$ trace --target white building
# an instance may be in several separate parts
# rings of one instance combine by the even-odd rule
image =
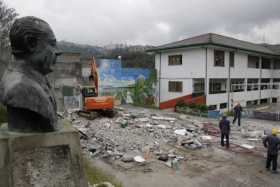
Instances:
[[[180,100],[190,101],[207,104],[211,109],[230,109],[236,101],[240,102],[242,106],[254,105],[255,104],[276,102],[280,101],[280,92],[279,88],[280,78],[280,53],[279,46],[257,44],[239,40],[232,38],[210,33],[171,43],[154,48],[148,51],[155,53],[155,66],[157,70],[158,81],[157,84],[157,103],[160,108],[167,108],[172,107]]]

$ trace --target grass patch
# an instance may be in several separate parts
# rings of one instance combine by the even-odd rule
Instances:
[[[6,107],[1,104],[0,105],[0,124],[3,123],[7,122],[7,111]]]
[[[107,173],[101,169],[94,166],[87,158],[83,157],[83,161],[85,172],[86,177],[89,183],[93,185],[94,184],[96,184],[104,182],[109,182],[115,186],[116,187],[123,187],[121,183],[117,181],[115,177]]]

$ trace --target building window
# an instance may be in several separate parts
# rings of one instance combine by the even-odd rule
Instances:
[[[208,108],[208,110],[216,110],[217,109],[217,105],[209,105]]]
[[[172,56],[168,56],[168,65],[182,65],[182,55],[170,55]]]
[[[247,108],[248,107],[256,106],[258,104],[258,100],[250,100],[252,101],[247,101],[246,104]]]
[[[248,68],[259,68],[259,57],[255,56],[248,55]]]
[[[230,82],[231,83],[230,86],[231,86],[230,88],[231,92],[240,92],[244,91],[244,79],[231,79]]]
[[[262,58],[262,69],[271,69],[271,62],[269,58]]]
[[[275,89],[279,89],[280,79],[273,79],[273,83],[272,88]]]
[[[280,60],[278,59],[274,59],[273,65],[273,69],[280,69]]]
[[[271,89],[270,88],[270,79],[261,79],[261,90]]]
[[[277,98],[272,97],[274,98],[272,98],[272,103],[277,103]]]
[[[258,90],[259,88],[258,89],[259,79],[248,79],[247,82],[247,91],[249,91]]]
[[[260,100],[260,104],[267,104],[268,103],[268,99],[266,98],[267,99],[262,99]]]
[[[229,57],[230,67],[234,67],[234,56],[235,58],[234,54],[235,56],[234,52],[230,52],[229,55]]]
[[[223,109],[227,108],[227,103],[221,103],[220,105],[220,109]]]
[[[224,67],[224,58],[225,54],[224,51],[218,50],[214,50],[214,66],[219,66]]]
[[[227,82],[226,79],[210,79],[209,82],[209,94],[215,94],[222,93],[226,93]]]
[[[247,101],[246,104],[247,107],[253,106],[253,105],[252,101]]]
[[[182,82],[180,81],[169,81],[168,84],[168,91],[171,92],[182,92]]]
[[[205,84],[204,83],[204,79],[193,79],[193,96],[199,96],[204,95]]]

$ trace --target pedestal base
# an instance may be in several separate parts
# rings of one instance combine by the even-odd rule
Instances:
[[[21,133],[9,132],[5,126],[0,129],[0,187],[77,187],[88,187],[83,168],[81,161],[81,157],[79,135],[72,127],[65,127],[60,131],[48,133]]]

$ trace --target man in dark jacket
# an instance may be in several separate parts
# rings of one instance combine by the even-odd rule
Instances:
[[[220,122],[219,121],[219,126],[221,134],[221,146],[224,146],[224,138],[226,138],[226,147],[229,148],[229,142],[230,126],[230,121],[228,120],[226,115],[223,115],[223,116]]]
[[[274,128],[273,130],[272,128],[272,135],[267,136],[264,140],[263,143],[264,145],[267,149],[267,154],[266,169],[269,170],[270,170],[271,163],[272,161],[272,172],[274,173],[278,173],[277,170],[277,166],[278,152],[280,148],[280,140],[277,136],[278,130]]]
[[[240,104],[241,103],[237,103],[237,104],[234,108],[234,114],[233,125],[235,122],[237,118],[238,120],[238,126],[242,125],[241,124],[241,120],[242,108]]]

